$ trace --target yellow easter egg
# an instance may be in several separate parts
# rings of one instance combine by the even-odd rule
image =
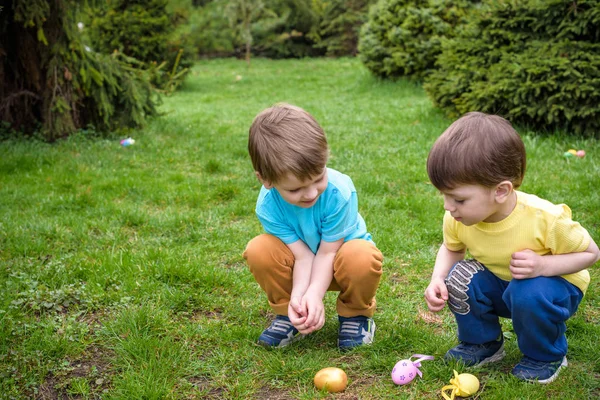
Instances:
[[[451,379],[451,383],[455,385],[458,389],[456,395],[463,397],[470,396],[474,394],[479,390],[480,384],[478,379],[473,374],[463,373],[459,375],[454,371],[455,375],[455,379]]]
[[[328,367],[324,368],[317,372],[314,378],[314,383],[317,389],[321,390],[324,389],[331,393],[341,392],[341,391],[345,390],[347,383],[347,375],[342,369],[334,367]]]
[[[577,155],[577,150],[573,149],[569,149],[568,152],[569,153],[571,153],[573,155]]]

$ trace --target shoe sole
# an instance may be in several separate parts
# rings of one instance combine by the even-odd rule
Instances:
[[[532,380],[526,379],[527,382],[543,384],[547,384],[553,382],[558,376],[561,369],[568,366],[568,364],[566,356],[562,360],[561,364],[556,371],[552,376],[544,380]]]

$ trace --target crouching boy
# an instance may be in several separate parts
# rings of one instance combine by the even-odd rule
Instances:
[[[501,117],[475,112],[466,115],[454,122],[435,142],[426,161],[430,181],[443,194],[445,213],[443,224],[443,243],[438,252],[430,284],[424,293],[430,311],[439,312],[447,303],[457,322],[459,344],[448,351],[445,358],[460,360],[470,367],[500,360],[504,357],[503,338],[499,317],[511,318],[522,358],[512,371],[513,375],[523,380],[547,383],[555,379],[561,367],[567,365],[566,321],[575,313],[590,281],[590,275],[586,269],[599,259],[599,249],[586,230],[572,219],[571,210],[565,204],[555,205],[536,196],[516,190],[521,184],[525,173],[526,155],[523,142],[510,123]],[[472,258],[465,261],[466,250]]]
[[[302,109],[288,104],[279,104],[260,112],[250,127],[248,148],[256,176],[262,184],[256,205],[256,213],[266,233],[256,237],[249,242],[243,254],[255,279],[265,293],[275,316],[270,326],[260,335],[258,342],[267,347],[282,347],[323,327],[325,320],[323,298],[327,290],[339,291],[336,308],[339,322],[338,345],[340,349],[347,350],[373,341],[375,330],[373,316],[376,306],[375,296],[382,272],[382,255],[375,245],[358,210],[358,197],[352,181],[348,176],[326,167],[329,151],[324,131],[311,115]]]

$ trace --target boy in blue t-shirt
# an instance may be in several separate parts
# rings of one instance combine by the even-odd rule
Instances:
[[[256,213],[266,233],[256,237],[249,242],[243,255],[260,287],[266,292],[269,303],[276,316],[270,326],[259,336],[258,343],[268,347],[281,347],[323,327],[325,320],[323,298],[327,290],[340,291],[337,301],[339,325],[338,347],[343,350],[372,342],[375,331],[373,316],[376,307],[375,294],[381,277],[383,256],[372,241],[363,219],[358,212],[357,194],[351,179],[342,173],[326,167],[329,151],[325,134],[313,117],[301,108],[286,104],[279,104],[260,112],[250,127],[248,148],[256,176],[263,185],[256,204]]]

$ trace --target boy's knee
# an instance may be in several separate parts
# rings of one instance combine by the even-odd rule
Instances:
[[[469,299],[470,299],[468,291],[472,282],[476,277],[478,273],[485,270],[482,264],[475,260],[462,260],[455,264],[445,280],[448,292],[448,306],[454,313],[462,315],[468,314],[470,310]]]
[[[544,282],[546,281],[545,277],[538,277],[540,278],[524,279],[513,279],[508,286],[503,296],[503,300],[509,305],[513,304],[517,304],[521,306],[528,305],[532,305],[541,302],[545,302]]]
[[[360,279],[360,277],[374,274],[381,275],[382,271],[383,255],[374,244],[368,241],[359,239],[355,239],[344,243],[338,252],[335,262],[337,270],[343,270],[348,273],[354,278]]]
[[[267,234],[262,234],[255,237],[249,241],[243,253],[243,257],[251,268],[255,269],[258,268],[267,268],[272,266],[273,262],[276,257],[274,253],[282,246],[286,247],[277,237]]]

